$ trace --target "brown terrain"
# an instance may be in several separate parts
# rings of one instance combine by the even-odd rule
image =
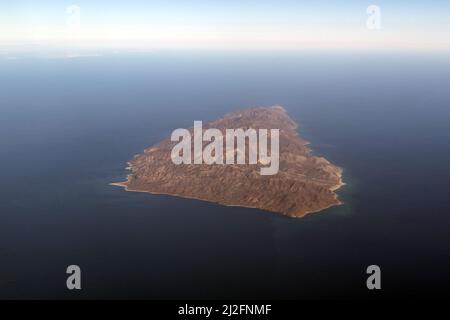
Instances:
[[[335,191],[344,184],[341,179],[342,169],[332,164],[324,158],[312,155],[306,141],[297,134],[297,125],[288,115],[285,109],[279,106],[252,108],[230,113],[220,119],[204,124],[202,129],[215,128],[219,129],[224,133],[226,129],[248,128],[259,129],[280,129],[279,172],[274,175],[260,175],[261,164],[215,164],[211,165],[201,164],[185,164],[175,165],[171,159],[171,149],[178,142],[173,142],[168,138],[146,150],[129,161],[129,173],[127,181],[113,184],[124,187],[127,191],[146,192],[156,194],[165,194],[208,201],[227,205],[257,208],[293,217],[301,217],[340,204]]]

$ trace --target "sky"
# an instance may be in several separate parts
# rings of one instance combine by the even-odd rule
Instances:
[[[450,0],[411,0],[407,1],[383,0],[378,1],[362,0],[313,0],[309,1],[289,0],[152,0],[145,1],[137,0],[120,1],[110,0],[87,0],[69,1],[43,0],[39,1],[17,0],[0,0],[0,51],[29,50],[48,48],[80,48],[93,50],[107,48],[120,49],[149,50],[165,48],[176,49],[268,49],[272,50],[311,49],[405,50],[410,51],[450,51]]]

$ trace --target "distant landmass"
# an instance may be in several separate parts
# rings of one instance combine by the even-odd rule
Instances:
[[[171,157],[172,148],[178,143],[168,138],[149,148],[128,162],[130,173],[126,181],[112,184],[123,187],[128,191],[145,192],[156,194],[164,194],[213,202],[225,205],[257,208],[293,217],[302,217],[341,203],[336,195],[335,191],[342,186],[342,169],[332,164],[324,158],[312,155],[306,141],[301,138],[296,131],[297,125],[288,115],[285,109],[278,106],[245,109],[227,114],[222,118],[205,124],[202,129],[217,128],[225,134],[225,129],[279,129],[279,172],[273,175],[260,175],[262,163],[252,164],[173,164]],[[188,129],[193,136],[193,128]]]

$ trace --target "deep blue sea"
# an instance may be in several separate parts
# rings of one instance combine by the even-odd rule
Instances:
[[[139,54],[106,54],[102,56],[65,59],[36,58],[0,59],[0,298],[320,298],[442,296],[450,287],[450,57],[439,54],[284,52],[201,52],[188,51]],[[166,196],[127,192],[108,183],[125,180],[127,160],[170,134],[173,129],[192,126],[194,120],[210,121],[238,108],[282,104],[299,126],[300,135],[310,141],[312,150],[344,169],[345,186],[338,193],[344,204],[301,219],[294,219],[254,209],[227,207],[200,201]],[[66,287],[66,266],[78,264],[82,271],[82,291],[69,291]],[[366,267],[372,264],[381,266],[381,293],[366,289]]]

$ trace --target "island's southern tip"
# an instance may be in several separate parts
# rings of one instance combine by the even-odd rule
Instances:
[[[131,171],[125,182],[112,183],[129,191],[170,195],[207,201],[230,206],[240,206],[260,209],[292,217],[301,217],[341,204],[336,192],[343,184],[342,169],[322,157],[315,156],[307,146],[307,141],[301,138],[297,132],[297,124],[288,115],[286,110],[280,106],[243,109],[229,113],[219,119],[204,124],[202,130],[217,129],[225,136],[227,130],[232,129],[279,130],[279,168],[275,174],[265,175],[259,174],[266,163],[260,160],[256,163],[234,164],[216,163],[211,164],[199,163],[174,163],[172,150],[178,143],[169,137],[145,150],[143,154],[136,155],[129,161],[127,169]],[[193,139],[195,127],[187,130]],[[234,149],[233,159],[240,150]],[[245,145],[249,151],[249,141],[246,140]],[[245,154],[245,160],[249,159],[251,155]],[[202,147],[208,144],[202,140]],[[228,157],[225,151],[223,158]]]

